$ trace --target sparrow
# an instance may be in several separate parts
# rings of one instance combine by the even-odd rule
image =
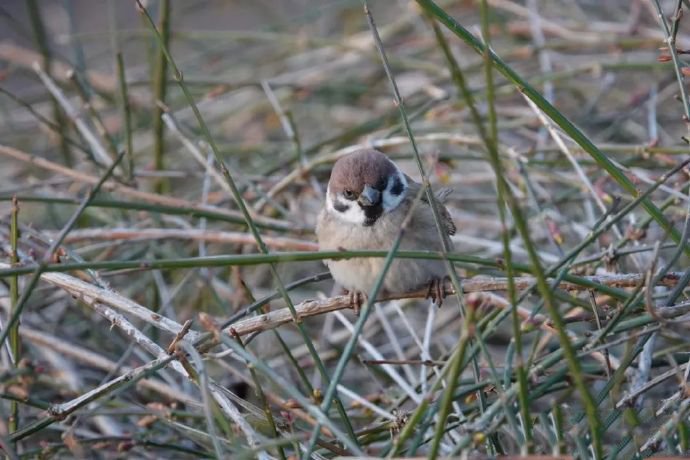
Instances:
[[[384,154],[374,149],[362,149],[340,158],[333,166],[328,184],[325,205],[318,216],[316,233],[320,250],[389,250],[402,228],[408,213],[412,213],[402,236],[399,250],[424,250],[439,251],[444,250],[426,193],[421,193],[420,202],[413,206],[422,186],[401,171],[396,164]],[[399,294],[428,287],[428,296],[440,306],[443,300],[443,282],[447,273],[446,262],[438,260],[406,259],[395,259],[389,269],[384,280],[381,294]],[[349,292],[352,305],[357,313],[364,297],[371,291],[384,266],[384,258],[354,258],[345,260],[329,260],[325,262],[335,281]],[[434,201],[441,218],[442,230],[448,249],[452,250],[452,244],[449,237],[456,232],[456,227],[443,203],[448,195],[449,190],[444,190],[435,195]]]

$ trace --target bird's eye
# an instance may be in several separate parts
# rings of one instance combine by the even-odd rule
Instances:
[[[343,191],[343,195],[346,199],[351,200],[352,200],[356,199],[356,195],[357,195],[353,190],[347,189]]]

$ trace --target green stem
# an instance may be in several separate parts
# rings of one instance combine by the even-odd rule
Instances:
[[[226,211],[225,209],[202,206],[175,206],[147,203],[139,201],[125,201],[104,198],[92,200],[91,207],[113,208],[127,210],[136,210],[173,215],[183,215],[195,218],[204,218],[236,224],[241,224],[245,221],[233,212]],[[44,195],[30,195],[16,194],[19,200],[25,202],[33,202],[55,204],[78,205],[82,201],[75,197],[59,197]],[[284,232],[291,229],[289,224],[277,221],[269,222],[256,222],[257,227],[272,230]],[[13,194],[7,193],[0,193],[0,201],[7,201],[12,199]],[[308,233],[305,229],[295,229],[299,232]]]
[[[172,70],[173,75],[184,95],[187,102],[194,114],[204,138],[210,147],[212,152],[231,191],[234,201],[239,208],[261,252],[265,255],[269,255],[269,251],[263,240],[259,231],[233,178],[221,157],[218,147],[192,96],[184,82],[182,73],[177,66],[160,32],[156,27],[148,12],[143,6],[139,0],[136,1],[139,9],[145,16],[149,26],[156,36],[159,46]],[[277,285],[278,289],[288,308],[304,342],[322,378],[327,384],[331,382],[326,369],[315,347],[304,326],[298,317],[294,305],[274,264],[268,264],[271,274]],[[358,446],[358,441],[341,400],[336,396],[336,407],[344,424],[352,442]]]
[[[490,56],[494,66],[501,74],[515,85],[517,89],[531,100],[557,125],[593,158],[599,166],[607,172],[616,183],[632,196],[638,196],[639,192],[632,181],[570,121],[525,80],[520,76],[496,54],[489,48],[486,53]],[[417,0],[422,9],[445,25],[449,30],[473,49],[479,54],[484,54],[486,47],[478,39],[431,0]],[[650,199],[644,198],[641,203],[643,207],[665,231],[669,233],[677,244],[680,240],[680,234]],[[690,256],[690,245],[684,249],[686,254]]]
[[[278,432],[272,412],[268,401],[262,388],[260,380],[253,366],[247,365],[253,381],[256,394],[257,397],[262,406],[265,415],[269,423],[270,431],[271,436],[275,439],[279,439]],[[283,460],[287,459],[283,446],[279,444],[277,445],[279,457]],[[239,346],[241,346],[246,351],[241,338],[238,336],[235,338]]]
[[[36,0],[27,0],[26,4],[34,33],[35,40],[43,59],[43,66],[45,71],[49,76],[51,73],[52,59],[49,45],[40,11]],[[60,148],[64,161],[67,166],[72,166],[73,162],[65,132],[68,128],[68,123],[66,118],[61,111],[59,103],[52,97],[52,104],[53,116],[55,120],[55,124],[60,127],[58,134]]]
[[[221,334],[219,337],[223,344],[230,348],[241,358],[272,380],[277,387],[282,389],[285,393],[295,400],[311,415],[316,418],[320,425],[326,426],[348,448],[352,450],[354,454],[362,455],[363,453],[359,445],[355,443],[337,426],[332,422],[320,408],[302,394],[298,390],[295,386],[291,384],[269,367],[264,360],[259,359],[241,346],[233,339],[226,334]]]
[[[463,326],[460,336],[461,338],[458,347],[459,351],[454,356],[453,360],[450,365],[449,375],[447,380],[448,384],[444,392],[437,423],[437,428],[435,432],[428,459],[437,459],[441,440],[446,431],[445,423],[450,413],[454,397],[455,390],[460,373],[462,369],[467,347],[473,334],[475,310],[474,306],[468,306],[467,309]]]
[[[51,260],[64,239],[88,206],[91,201],[99,191],[104,182],[111,176],[115,168],[123,157],[121,153],[103,175],[65,225],[58,236],[53,242],[40,263],[32,270],[32,277],[25,288],[21,296],[18,300],[14,310],[0,336],[0,344],[3,344],[12,330],[17,326],[21,313],[38,282],[41,275],[50,264],[48,262]]]
[[[524,430],[525,444],[524,451],[529,454],[533,449],[532,422],[529,410],[527,374],[524,363],[521,322],[518,312],[517,292],[514,281],[513,259],[510,244],[510,231],[507,224],[506,207],[506,194],[510,193],[504,181],[496,181],[497,191],[497,205],[501,222],[503,251],[508,281],[508,297],[510,301],[512,316],[513,340],[517,362],[515,372],[517,376],[518,388],[518,397]],[[484,52],[483,56],[487,93],[489,128],[485,141],[488,148],[497,150],[498,144],[497,117],[495,106],[495,97],[493,71],[493,64],[488,53]],[[489,10],[486,0],[481,0],[481,9],[482,35],[487,51],[490,47]],[[481,128],[482,124],[478,111],[473,107],[473,117],[477,126]],[[463,90],[468,105],[473,106],[471,96],[465,83]],[[457,75],[464,81],[460,68],[456,63]],[[452,60],[452,55],[448,51],[448,55]]]
[[[410,219],[413,214],[415,208],[419,203],[421,196],[425,191],[426,186],[423,186],[416,197],[394,241],[390,250],[386,253],[386,257],[381,271],[378,275],[372,289],[368,294],[367,302],[355,324],[351,335],[343,350],[325,394],[321,409],[326,414],[337,394],[337,386],[343,375],[348,362],[354,351],[365,324],[372,310],[377,297],[383,285],[386,276],[397,254],[400,244],[409,224]],[[321,423],[317,423],[313,429],[309,442],[303,454],[305,460],[309,459],[315,447],[321,425]]]
[[[116,58],[117,76],[118,74],[119,92],[121,105],[121,109],[123,121],[123,127],[125,138],[125,149],[127,160],[127,172],[129,183],[134,180],[135,169],[133,155],[132,119],[131,110],[128,93],[125,70],[122,53],[118,51]]]
[[[164,152],[165,148],[164,137],[164,123],[162,117],[164,110],[161,104],[165,105],[167,89],[167,68],[168,62],[166,58],[166,54],[170,47],[170,24],[171,8],[170,0],[161,0],[160,4],[159,21],[158,27],[159,35],[158,51],[155,57],[155,63],[153,87],[154,101],[153,127],[154,143],[154,164],[155,170],[160,171],[164,169]],[[168,188],[168,184],[163,178],[156,182],[156,191],[163,194]]]
[[[601,433],[601,424],[594,400],[591,394],[573,347],[566,330],[565,323],[555,302],[552,290],[547,281],[546,274],[535,248],[531,241],[528,225],[517,200],[507,185],[496,145],[490,141],[485,132],[481,130],[482,137],[486,138],[490,161],[495,173],[497,184],[512,213],[517,228],[523,240],[536,280],[537,287],[555,328],[572,376],[586,410],[596,458],[603,457]],[[418,0],[423,9],[436,18],[475,48],[477,52],[485,56],[485,60],[496,66],[507,78],[515,82],[519,81],[526,86],[519,88],[533,100],[538,99],[543,103],[539,107],[546,112],[550,108],[552,117],[556,116],[576,130],[574,126],[544,99],[537,91],[533,89],[495,55],[488,46],[483,44],[453,20],[431,1]],[[603,159],[615,169],[611,174],[616,172],[627,181],[628,179],[605,157],[599,152]],[[588,139],[578,131],[581,137],[598,152]]]

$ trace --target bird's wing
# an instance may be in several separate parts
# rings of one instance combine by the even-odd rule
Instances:
[[[436,192],[434,201],[440,216],[442,224],[448,235],[454,235],[456,232],[456,227],[450,214],[444,204],[449,195],[452,193],[452,189],[444,188]],[[406,177],[408,184],[408,195],[412,198],[417,196],[422,186],[406,175]],[[421,200],[424,205],[431,206],[426,193],[421,193]]]

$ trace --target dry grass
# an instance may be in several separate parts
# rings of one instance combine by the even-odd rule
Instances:
[[[0,11],[0,183],[0,303],[1,309],[0,446],[8,457],[263,458],[362,456],[458,456],[507,458],[511,455],[627,458],[656,454],[679,455],[690,450],[687,347],[689,172],[686,168],[689,109],[683,79],[690,28],[676,10],[684,1],[661,1],[666,27],[659,22],[655,1],[494,0],[470,2],[370,2],[372,25],[359,2],[169,2],[170,21],[160,20],[167,2],[112,2],[96,12],[90,2],[8,2]],[[317,252],[313,230],[332,162],[361,146],[374,146],[391,156],[410,176],[420,178],[418,160],[434,186],[453,187],[449,208],[458,228],[453,254],[379,251],[377,257],[430,257],[450,259],[460,279],[445,286],[450,296],[439,310],[415,292],[371,305],[356,317],[344,296],[333,296],[322,259],[373,254]],[[482,30],[490,35],[492,55],[482,51]]]

